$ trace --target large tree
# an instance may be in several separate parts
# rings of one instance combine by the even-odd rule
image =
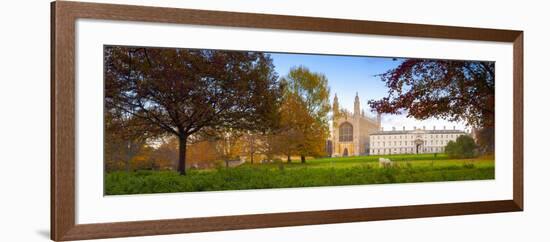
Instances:
[[[273,136],[271,140],[270,147],[285,155],[289,164],[291,161],[291,156],[299,153],[299,149],[301,144],[305,143],[306,137],[306,132],[305,127],[313,122],[312,118],[308,113],[305,104],[299,96],[293,93],[286,92],[281,104],[280,113],[280,121],[279,130]]]
[[[381,99],[369,101],[369,105],[377,112],[382,113],[399,114],[406,112],[407,116],[422,120],[432,117],[444,119],[451,121],[463,121],[472,127],[491,133],[486,139],[491,143],[494,128],[495,74],[495,63],[486,61],[435,60],[423,59],[405,59],[395,68],[379,75],[389,89],[387,96]]]
[[[281,81],[284,86],[283,110],[281,125],[284,129],[287,126],[285,131],[290,139],[297,138],[296,140],[288,140],[289,144],[289,148],[295,147],[301,158],[301,162],[305,163],[305,157],[311,155],[315,156],[323,154],[326,140],[328,136],[328,112],[330,111],[329,96],[330,91],[327,78],[321,73],[315,73],[302,66],[292,68],[287,76],[283,77]],[[289,120],[284,120],[284,112],[287,112],[286,117]]]
[[[405,59],[398,67],[379,75],[389,89],[387,96],[379,100],[372,100],[368,103],[375,111],[383,113],[400,114],[405,110],[409,117],[413,117],[417,119],[424,119],[432,117],[441,118],[453,121],[465,121],[473,127],[492,127],[494,123],[494,98],[495,78],[494,74],[495,68],[494,62],[415,59]]]
[[[157,130],[160,135],[170,134],[178,138],[179,144],[178,172],[185,176],[186,147],[189,139],[216,134],[220,130],[262,130],[269,129],[277,112],[278,99],[280,90],[271,58],[263,53],[213,50],[197,50],[166,48],[140,48],[111,46],[104,49],[105,72],[105,101],[106,109],[115,109],[135,118]]]

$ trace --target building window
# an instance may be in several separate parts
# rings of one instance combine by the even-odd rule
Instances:
[[[339,132],[339,141],[342,142],[349,142],[353,141],[353,128],[351,124],[347,123],[342,123],[344,124],[340,125]]]

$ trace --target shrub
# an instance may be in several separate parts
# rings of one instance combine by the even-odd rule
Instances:
[[[476,146],[475,142],[472,137],[466,135],[462,135],[457,138],[456,142],[454,141],[450,141],[445,148],[445,153],[451,158],[471,158],[476,156],[475,152]]]
[[[464,168],[468,169],[472,169],[476,166],[471,162],[465,162],[463,165]]]

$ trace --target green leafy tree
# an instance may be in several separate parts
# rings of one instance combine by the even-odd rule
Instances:
[[[451,141],[447,144],[445,148],[445,152],[449,157],[454,158],[471,158],[475,156],[476,154],[476,146],[475,142],[473,138],[467,135],[462,135],[457,138],[456,143],[455,141]]]
[[[312,123],[312,118],[308,114],[306,107],[300,97],[292,93],[285,93],[281,106],[280,113],[280,123],[279,130],[273,135],[269,146],[273,149],[278,151],[287,157],[287,162],[291,162],[291,156],[295,154],[299,153],[299,149],[306,139],[305,134],[304,126]]]
[[[328,122],[328,114],[330,110],[329,95],[330,91],[327,78],[323,74],[313,72],[302,66],[292,68],[287,76],[283,77],[281,81],[284,87],[284,100],[283,117],[286,113],[287,120],[282,119],[281,125],[287,134],[287,142],[291,148],[295,149],[297,154],[300,155],[302,164],[306,161],[306,156],[319,156],[325,154],[324,145],[329,133]]]

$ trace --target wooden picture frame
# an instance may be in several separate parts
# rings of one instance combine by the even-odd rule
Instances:
[[[519,31],[397,23],[336,19],[258,14],[135,6],[58,1],[51,4],[51,239],[57,241],[168,234],[211,231],[338,223],[472,214],[523,211],[523,32]],[[89,224],[76,224],[75,219],[75,113],[75,21],[82,18],[93,19],[205,25],[344,33],[468,40],[491,41],[513,43],[513,200],[508,200],[403,206],[280,213],[141,221]]]

